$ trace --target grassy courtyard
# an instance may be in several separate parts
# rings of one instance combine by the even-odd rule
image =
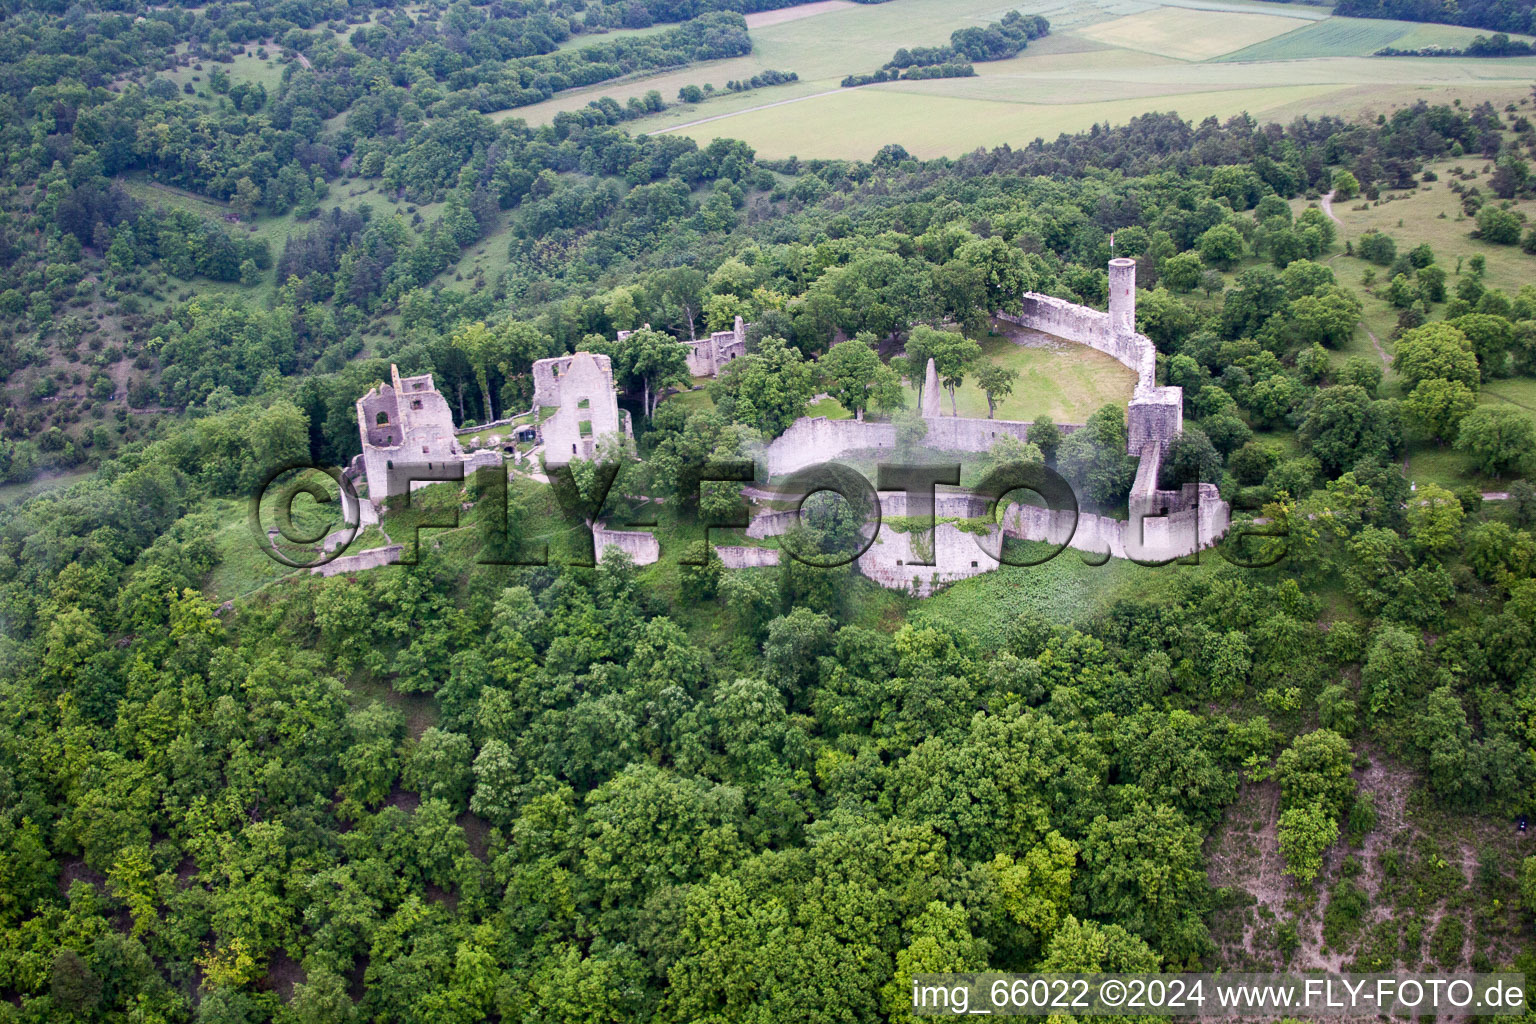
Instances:
[[[1104,404],[1122,405],[1129,401],[1135,382],[1135,373],[1111,357],[1084,346],[1061,342],[1032,346],[1020,345],[996,335],[980,340],[983,359],[1019,373],[1012,394],[998,403],[994,418],[1031,421],[1045,414],[1059,423],[1083,423],[1092,412]],[[988,414],[986,395],[968,378],[956,392],[955,407],[961,417],[985,418]],[[942,394],[942,414],[951,415],[950,398],[947,391]]]

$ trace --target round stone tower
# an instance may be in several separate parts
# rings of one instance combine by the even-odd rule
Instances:
[[[1122,257],[1110,259],[1108,268],[1109,282],[1109,310],[1112,329],[1116,337],[1124,337],[1135,333],[1135,293],[1136,263],[1135,259]]]

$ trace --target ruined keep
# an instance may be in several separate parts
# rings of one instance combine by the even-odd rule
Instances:
[[[682,343],[688,350],[688,372],[694,377],[718,377],[726,364],[747,354],[747,326],[738,315],[735,325],[728,331],[718,331],[698,341],[686,341]],[[620,331],[619,338],[625,335]]]
[[[544,447],[544,460],[547,465],[564,465],[574,459],[592,459],[601,437],[617,433],[633,436],[629,418],[618,409],[610,356],[577,351],[574,355],[538,360],[533,364],[534,392],[533,404],[536,410],[553,408],[554,412],[538,424]]]
[[[436,388],[431,374],[402,378],[396,366],[391,364],[391,383],[377,385],[356,401],[356,411],[362,447],[361,461],[370,499],[376,505],[396,491],[391,491],[391,471],[417,465],[434,467],[449,463],[466,461],[468,457],[455,439],[452,413],[446,400]]]

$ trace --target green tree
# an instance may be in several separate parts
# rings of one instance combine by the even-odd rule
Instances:
[[[1500,406],[1488,406],[1472,410],[1461,420],[1454,447],[1471,455],[1481,471],[1496,477],[1522,472],[1536,460],[1536,426],[1528,415],[1519,410]]]
[[[1018,376],[1018,371],[988,362],[979,367],[976,374],[976,383],[986,396],[988,404],[988,419],[994,418],[996,402],[1011,395]]]
[[[1199,285],[1205,269],[1199,255],[1192,250],[1171,257],[1160,264],[1159,269],[1162,281],[1172,291],[1182,294],[1193,291]]]
[[[1028,427],[1027,440],[1038,448],[1047,461],[1054,461],[1063,437],[1061,430],[1049,416],[1041,415]]]
[[[875,339],[872,334],[864,333],[835,346],[817,361],[823,384],[829,394],[861,420],[868,409],[873,408],[885,411],[900,407],[904,402],[899,380],[894,371],[882,364],[874,347]]]
[[[1464,512],[1455,495],[1436,484],[1428,483],[1414,493],[1408,502],[1407,517],[1410,534],[1415,544],[1430,554],[1439,555],[1450,549],[1459,540]]]
[[[1460,381],[1450,381],[1438,378],[1427,378],[1419,383],[1404,402],[1404,409],[1409,421],[1424,435],[1442,444],[1457,438],[1461,423],[1476,406],[1476,397],[1472,389]]]
[[[1278,832],[1278,844],[1285,863],[1284,873],[1291,875],[1304,885],[1310,883],[1321,870],[1323,854],[1339,837],[1339,826],[1336,819],[1318,804],[1290,807],[1280,814]]]
[[[465,810],[474,776],[472,766],[475,753],[469,736],[432,727],[428,728],[416,742],[405,764],[402,779],[403,783],[426,799],[443,799],[459,811]]]
[[[687,367],[687,348],[668,334],[643,328],[633,331],[620,341],[613,343],[616,375],[627,389],[640,385],[643,411],[647,417],[652,416],[665,388],[669,386],[687,386],[691,380]]]
[[[762,340],[758,351],[730,362],[708,389],[718,409],[728,420],[746,425],[771,438],[780,434],[802,415],[815,392],[815,375],[812,366],[805,362],[798,351],[779,338],[767,337]]]
[[[496,365],[501,353],[501,346],[494,332],[481,320],[461,326],[452,336],[451,344],[464,358],[469,365],[481,390],[483,406],[483,422],[490,422],[496,418],[490,385],[490,372]]]
[[[1224,271],[1230,271],[1242,258],[1245,246],[1241,233],[1230,224],[1221,223],[1207,230],[1198,240],[1197,247],[1200,259],[1206,264]]]
[[[951,399],[952,415],[958,415],[956,407],[956,391],[973,365],[981,356],[980,347],[976,342],[957,332],[934,332],[928,337],[927,350],[934,361],[940,384],[949,392]],[[924,327],[913,331],[914,337]]]
[[[1140,801],[1125,816],[1113,819],[1100,815],[1091,825],[1084,843],[1082,885],[1090,909],[1097,917],[1115,920],[1173,959],[1182,960],[1202,955],[1212,947],[1200,918],[1205,909],[1208,889],[1201,856],[1202,836],[1175,808]]]
[[[1358,196],[1360,191],[1360,184],[1355,175],[1348,170],[1340,169],[1334,173],[1332,184],[1334,195],[1336,199],[1345,201],[1352,200]]]
[[[1084,427],[1067,436],[1058,449],[1058,467],[1082,497],[1099,506],[1110,506],[1125,499],[1134,478],[1137,463],[1126,453],[1127,431],[1122,407],[1107,404],[1093,413]]]
[[[1278,758],[1274,774],[1281,786],[1282,804],[1286,809],[1320,807],[1329,817],[1336,818],[1341,814],[1354,791],[1355,785],[1352,775],[1353,757],[1348,741],[1336,732],[1325,728],[1298,736]]]
[[[1403,377],[1404,386],[1410,390],[1426,379],[1438,378],[1459,381],[1475,391],[1480,378],[1476,356],[1470,340],[1461,331],[1446,323],[1432,323],[1405,332],[1397,345],[1392,367]]]

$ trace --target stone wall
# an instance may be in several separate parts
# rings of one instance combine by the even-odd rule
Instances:
[[[400,543],[361,552],[357,554],[341,556],[327,563],[311,568],[311,574],[329,577],[399,563],[404,547]]]
[[[725,568],[731,569],[765,567],[777,565],[780,561],[780,553],[778,549],[749,546],[714,546],[713,550]]]
[[[796,524],[799,514],[796,510],[777,512],[763,512],[752,518],[746,530],[747,536],[754,539],[761,539],[773,536],[780,536],[786,533]]]
[[[1109,314],[1061,299],[1036,293],[1027,293],[1021,299],[1021,311],[1017,314],[999,314],[999,319],[1104,352],[1136,372],[1139,387],[1155,386],[1155,348],[1150,340],[1139,334],[1117,335]]]
[[[922,443],[925,447],[945,451],[980,453],[988,452],[999,437],[1012,436],[1022,441],[1027,439],[1029,423],[1017,421],[940,416],[926,419],[927,433]],[[1062,425],[1063,434],[1070,432],[1076,426]]]
[[[1137,382],[1128,410],[1128,451],[1138,453],[1147,441],[1155,441],[1163,448],[1182,431],[1182,388],[1156,386],[1156,350],[1150,339],[1134,332],[1117,331],[1114,316],[1050,296],[1028,293],[1021,300],[1021,312],[1017,314],[998,313],[998,319],[1105,352],[1137,373]],[[1129,304],[1117,303],[1116,313],[1123,320],[1129,316],[1134,324],[1134,299]]]
[[[1155,444],[1163,450],[1182,432],[1182,389],[1175,387],[1158,387],[1137,390],[1128,408],[1128,451],[1139,452],[1149,443]]]
[[[825,417],[803,417],[763,449],[760,460],[769,477],[781,476],[812,465],[826,462],[847,451],[884,448],[894,450],[896,441],[895,426],[889,423],[864,422],[853,420],[831,420]]]
[[[857,560],[856,567],[860,573],[887,588],[908,590],[920,596],[928,596],[936,585],[952,582],[996,569],[999,563],[978,546],[978,536],[951,523],[939,523],[932,532],[931,551],[925,541],[925,531],[903,532],[882,528],[869,549]]]
[[[597,559],[600,563],[608,550],[615,549],[625,551],[636,565],[648,565],[657,562],[660,557],[659,542],[653,533],[641,531],[622,531],[605,529],[602,523],[594,525],[593,534],[594,547]]]
[[[376,386],[356,401],[356,410],[363,457],[363,470],[368,482],[369,497],[376,504],[389,495],[389,470],[423,464],[449,462],[462,458],[463,451],[455,439],[452,413],[445,399],[435,388],[431,374],[401,379],[397,367],[391,365],[391,383]]]
[[[746,354],[745,324],[741,316],[736,316],[732,330],[715,332],[705,339],[681,343],[687,348],[687,364],[690,374],[695,377],[715,377],[730,362]]]

